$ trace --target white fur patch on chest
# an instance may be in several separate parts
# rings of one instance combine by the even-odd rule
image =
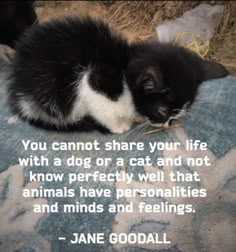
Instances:
[[[58,117],[52,117],[47,114],[43,109],[38,106],[32,98],[23,95],[19,95],[18,105],[23,116],[29,119],[40,120],[50,124],[61,125],[66,125],[70,123],[75,123],[81,120],[85,116],[89,115],[113,132],[118,133],[122,133],[130,128],[134,120],[135,112],[135,108],[133,102],[132,96],[126,84],[124,82],[124,89],[122,94],[117,101],[113,101],[104,95],[96,91],[91,88],[88,82],[88,77],[91,71],[86,71],[81,73],[75,85],[77,85],[77,91],[76,98],[74,102],[73,107],[70,114],[65,118],[62,117],[60,111],[57,111]]]
[[[85,115],[89,115],[96,119],[99,122],[110,129],[111,128],[120,121],[128,121],[133,119],[135,112],[132,96],[126,84],[124,82],[124,89],[122,94],[117,101],[113,101],[104,95],[98,92],[91,88],[88,82],[89,70],[83,74],[83,75],[78,86],[78,96],[74,104],[71,116],[74,118],[80,118]]]

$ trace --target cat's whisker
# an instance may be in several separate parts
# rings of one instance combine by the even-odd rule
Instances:
[[[179,112],[185,109],[173,109],[174,112]]]
[[[139,128],[139,129],[134,131],[133,134],[134,132],[135,138],[134,139],[140,136],[146,129],[149,125],[149,123],[147,122],[143,123],[142,123]]]
[[[225,102],[213,101],[201,100],[198,102],[194,103],[194,107],[196,105],[208,104],[206,103],[213,104],[228,105],[235,107],[236,107],[236,105],[233,104],[229,102],[230,103]]]
[[[150,123],[147,122],[143,123],[139,124],[141,125],[136,126],[136,128],[132,131],[130,132],[129,137],[133,137],[133,140],[137,139],[140,135],[141,134],[145,131],[149,124]]]
[[[196,120],[201,121],[205,122],[204,121],[206,120],[202,117],[202,113],[199,111],[195,110],[190,112],[187,114],[190,118],[196,118]],[[208,112],[211,113],[211,111]]]
[[[200,114],[200,110],[203,110],[207,112],[212,113],[212,111],[204,107],[202,107],[196,110],[190,110],[193,111],[198,111]]]

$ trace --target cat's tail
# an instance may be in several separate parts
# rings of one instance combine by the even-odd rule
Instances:
[[[225,77],[229,75],[229,71],[221,64],[214,62],[206,60],[203,60],[203,65],[204,77],[204,81],[210,80],[213,79],[221,78]]]

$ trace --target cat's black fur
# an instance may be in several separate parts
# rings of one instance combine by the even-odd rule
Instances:
[[[15,47],[15,43],[16,41],[25,30],[26,29],[34,23],[37,22],[37,17],[34,9],[33,2],[35,1],[8,1],[2,0],[0,3],[0,42],[1,44],[5,44],[9,46],[14,48]]]
[[[109,131],[118,133],[122,133],[130,128],[136,117],[136,111],[154,124],[165,123],[170,118],[176,116],[184,105],[190,105],[194,100],[199,86],[202,81],[226,76],[228,72],[221,64],[205,61],[194,54],[180,47],[168,44],[162,44],[158,42],[142,42],[129,45],[124,38],[111,31],[109,27],[102,22],[93,20],[89,18],[68,18],[63,20],[57,20],[44,24],[35,25],[26,31],[17,44],[15,59],[13,65],[12,78],[9,88],[9,101],[12,109],[23,118],[40,126],[47,126],[61,130],[73,129],[84,130],[91,130],[95,128],[103,132]],[[78,119],[73,121],[70,116],[74,110],[75,101],[83,98],[86,94],[81,98],[80,88],[85,71],[89,72],[86,86],[93,91],[98,102],[94,104],[94,95],[86,98],[86,102],[91,103],[92,107],[85,112],[83,116],[79,117],[80,110],[85,110],[83,104],[78,107]],[[22,106],[22,101],[27,101],[26,105]]]
[[[133,95],[136,108],[140,114],[145,116],[154,124],[162,124],[168,121],[170,117],[175,118],[183,108],[184,110],[192,104],[197,94],[199,85],[204,81],[216,78],[220,78],[229,75],[228,71],[220,64],[204,60],[192,52],[182,47],[181,47],[167,43],[162,43],[155,41],[149,41],[147,42],[136,43],[131,46],[131,56],[126,74],[126,78]]]
[[[68,18],[66,19],[52,21],[48,23],[35,25],[27,30],[17,43],[16,48],[16,53],[13,65],[12,80],[9,89],[9,101],[14,112],[33,123],[56,128],[60,130],[76,128],[83,130],[90,129],[93,125],[101,130],[104,125],[100,125],[98,121],[87,114],[77,122],[67,122],[67,118],[72,111],[75,100],[78,96],[77,89],[79,84],[75,82],[82,76],[84,71],[91,69],[89,76],[89,86],[95,91],[105,96],[115,103],[122,94],[124,87],[122,82],[124,72],[127,66],[128,60],[128,46],[126,40],[110,30],[108,26],[102,22],[93,20],[89,18]],[[46,113],[48,117],[55,119],[59,119],[60,122],[54,123],[48,123],[40,118],[38,120],[33,117],[25,115],[18,102],[23,98],[30,99],[35,105]]]

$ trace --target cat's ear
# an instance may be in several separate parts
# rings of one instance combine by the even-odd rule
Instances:
[[[153,77],[149,75],[144,75],[139,81],[139,85],[142,86],[143,89],[145,93],[153,93],[151,92],[155,91],[156,87],[155,89],[155,81]]]
[[[152,68],[148,68],[144,70],[143,71],[140,75],[137,81],[138,85],[143,89],[144,93],[144,94],[159,93],[163,93],[161,92],[165,89],[164,88],[162,84],[162,78],[158,71],[156,69],[156,71]]]
[[[222,78],[228,76],[229,74],[228,70],[221,64],[218,63],[205,60],[201,61],[203,62],[204,80],[204,81],[218,78]]]

